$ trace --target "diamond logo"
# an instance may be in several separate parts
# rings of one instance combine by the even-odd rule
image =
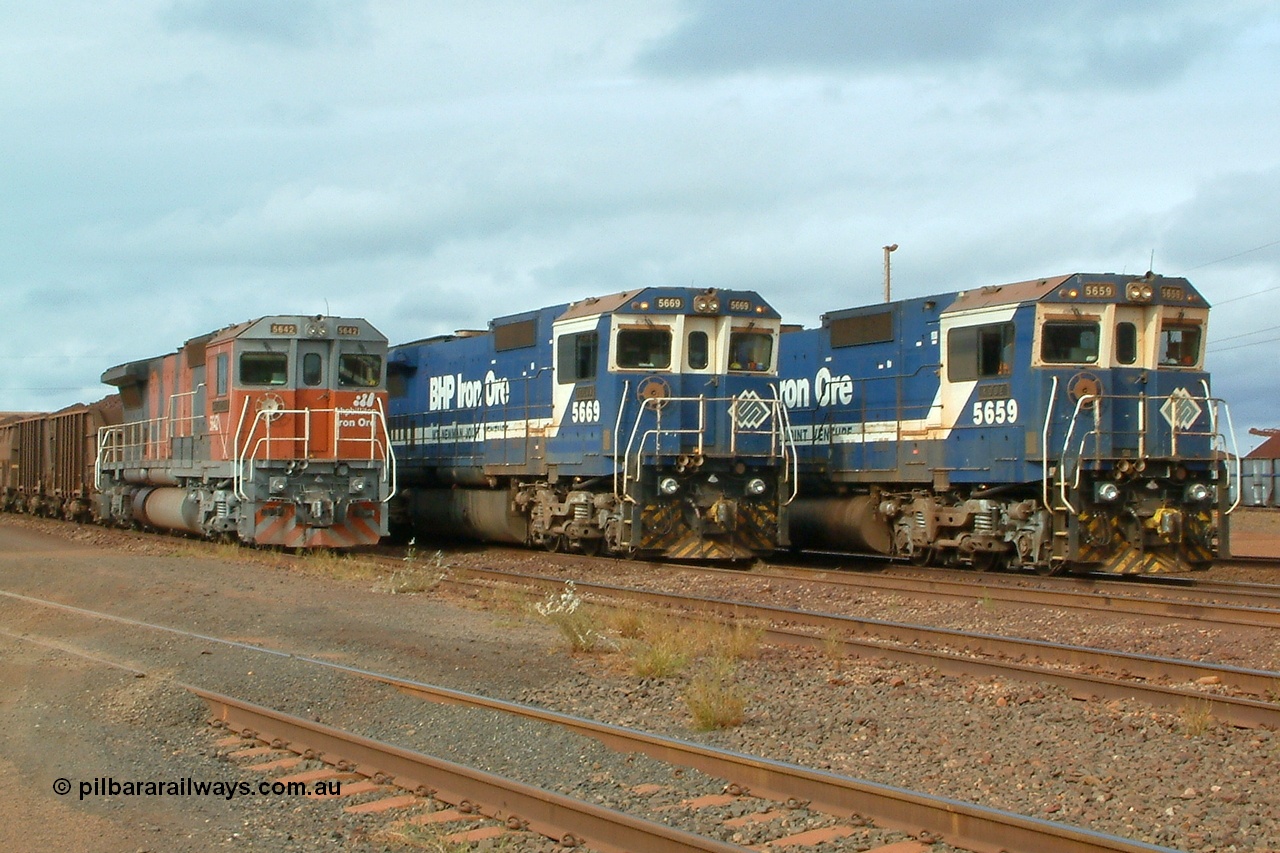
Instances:
[[[1186,430],[1190,428],[1199,417],[1203,410],[1201,406],[1185,388],[1178,388],[1172,392],[1160,409],[1161,414],[1170,425],[1177,429]]]
[[[747,390],[737,397],[734,404],[735,408],[735,416],[739,426],[748,430],[755,430],[769,419],[771,410],[770,406],[757,394],[753,391]]]

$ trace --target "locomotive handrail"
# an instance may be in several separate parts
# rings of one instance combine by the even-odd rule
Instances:
[[[654,441],[654,453],[661,453],[662,436],[694,435],[698,438],[695,453],[702,455],[705,444],[706,408],[708,403],[727,403],[730,422],[730,451],[736,453],[738,435],[770,435],[769,458],[781,457],[786,472],[789,457],[794,471],[793,492],[788,504],[798,495],[798,456],[792,447],[788,455],[789,423],[785,407],[778,396],[776,387],[773,400],[757,399],[742,401],[738,395],[730,397],[675,397],[647,398],[642,400],[630,434],[622,461],[622,491],[617,493],[615,476],[615,492],[628,502],[635,503],[628,493],[631,480],[638,478],[645,449],[651,437]],[[696,403],[698,407],[697,427],[680,429],[664,428],[662,424],[662,412],[666,404]],[[767,421],[773,425],[767,432],[761,429],[749,430],[741,427],[737,418],[738,402],[755,402],[765,406],[769,412]],[[641,432],[641,424],[644,414],[651,407],[657,419],[654,426]],[[636,471],[633,477],[631,466],[634,458]],[[621,426],[621,406],[618,421]]]
[[[1079,487],[1082,476],[1081,464],[1089,438],[1095,438],[1094,462],[1101,462],[1101,437],[1105,434],[1115,436],[1134,435],[1138,442],[1138,460],[1166,457],[1161,448],[1153,454],[1149,442],[1149,421],[1146,408],[1163,398],[1140,393],[1135,395],[1103,394],[1085,394],[1078,398],[1070,416],[1059,462],[1058,484],[1063,505],[1073,513],[1077,511],[1067,498],[1068,482],[1073,490]],[[1231,453],[1236,459],[1236,483],[1241,481],[1241,464],[1229,407],[1224,400],[1210,396],[1206,383],[1201,380],[1206,396],[1198,397],[1188,394],[1185,399],[1204,404],[1209,422],[1208,430],[1179,429],[1177,418],[1166,415],[1170,430],[1167,458],[1177,458],[1179,436],[1191,436],[1209,439],[1214,452]],[[1101,417],[1102,405],[1106,402],[1135,401],[1138,425],[1135,431],[1104,430]],[[1047,450],[1049,430],[1058,382],[1055,376],[1046,415],[1043,436],[1046,450],[1042,478],[1047,487],[1049,460]],[[1092,429],[1082,435],[1078,451],[1073,454],[1073,438],[1081,413],[1087,406],[1092,410],[1094,423]],[[1224,410],[1232,446],[1228,452],[1226,438],[1220,427],[1219,405]],[[1224,466],[1227,489],[1231,488],[1231,468],[1229,464]],[[1237,508],[1241,499],[1238,493],[1236,500],[1228,510],[1228,514]]]
[[[615,423],[613,450],[613,486],[615,498],[626,496],[618,492],[618,473],[619,465],[618,456],[621,445],[620,438],[622,418],[629,398],[629,388],[630,382],[628,378],[624,381],[621,398]],[[626,458],[624,455],[624,463]]]
[[[1089,402],[1097,400],[1098,403],[1092,406],[1095,422],[1095,430],[1082,436],[1079,455],[1075,458],[1083,456],[1085,442],[1089,434],[1096,434],[1100,427],[1101,399],[1100,395],[1088,394],[1083,394],[1077,399],[1075,407],[1069,422],[1068,431],[1064,442],[1059,474],[1060,496],[1063,503],[1073,515],[1078,514],[1077,510],[1070,502],[1067,496],[1067,482],[1068,478],[1066,469],[1070,455],[1071,440],[1074,434],[1076,422],[1083,407]],[[1076,489],[1079,484],[1078,476],[1081,466],[1077,465],[1076,470],[1077,479],[1071,488]]]
[[[1221,444],[1221,453],[1228,453],[1235,460],[1236,478],[1236,498],[1225,514],[1229,515],[1238,508],[1243,498],[1242,489],[1242,463],[1229,406],[1224,399],[1211,398],[1207,380],[1202,378],[1200,382],[1205,394],[1205,399],[1209,404],[1210,429]],[[1219,405],[1223,408],[1226,416],[1228,434],[1231,439],[1231,451],[1227,450],[1225,438],[1218,426],[1219,421],[1218,410]],[[1231,465],[1226,463],[1223,467],[1227,480],[1228,495],[1231,487]]]
[[[380,501],[385,504],[394,494],[397,487],[397,476],[385,414],[381,409],[368,409],[335,408],[331,409],[287,409],[265,410],[256,412],[246,434],[243,427],[249,403],[246,397],[236,432],[233,465],[233,491],[242,500],[249,500],[242,486],[248,477],[249,466],[256,460],[272,461],[272,446],[282,442],[294,444],[301,441],[309,453],[311,441],[311,425],[313,417],[333,414],[333,457],[335,461],[342,459],[338,452],[342,442],[354,442],[368,446],[368,461],[383,461],[379,474],[379,480],[388,486],[388,494]],[[368,436],[343,436],[342,416],[368,417]],[[302,417],[302,430],[292,429],[285,435],[272,436],[271,424],[285,415]],[[255,440],[260,425],[263,434]]]
[[[199,383],[192,391],[170,394],[168,410],[166,417],[168,421],[167,433],[170,440],[176,437],[190,437],[194,431],[194,423],[198,418],[195,412],[194,402],[196,396],[201,389],[206,387],[205,383]],[[178,413],[178,403],[184,399],[188,404],[189,414],[182,416]],[[187,432],[176,431],[175,427],[180,424],[186,424]]]
[[[1048,477],[1049,465],[1049,438],[1052,421],[1052,414],[1054,407],[1060,378],[1053,374],[1048,404],[1046,410],[1042,432],[1041,452],[1042,458],[1042,496],[1045,509],[1052,513],[1053,509],[1049,499],[1049,481]]]
[[[788,506],[798,497],[799,481],[799,455],[791,429],[789,411],[780,398],[778,389],[775,384],[772,388],[774,393],[774,403],[779,414],[781,434],[780,441],[783,447],[783,458],[784,476],[787,469],[787,452],[790,448],[792,489],[790,497],[783,504]]]
[[[779,395],[777,385],[772,385],[774,398],[770,401],[753,398],[744,399],[737,394],[732,398],[729,412],[731,423],[731,453],[736,453],[736,440],[739,433],[746,435],[768,435],[770,443],[770,457],[781,455],[783,462],[784,479],[791,479],[792,489],[791,496],[783,503],[788,506],[798,495],[799,478],[798,473],[798,457],[790,427],[789,414]],[[738,421],[738,406],[744,402],[765,404],[769,410],[768,422],[774,425],[767,431],[758,429],[740,429]]]

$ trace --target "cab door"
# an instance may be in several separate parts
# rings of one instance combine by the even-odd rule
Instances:
[[[299,341],[296,364],[297,407],[304,410],[304,432],[299,436],[304,458],[332,456],[335,450],[332,445],[333,411],[331,345],[325,341]]]
[[[1111,414],[1114,419],[1113,448],[1122,451],[1137,452],[1149,437],[1143,433],[1150,430],[1152,410],[1146,385],[1151,358],[1149,354],[1151,310],[1145,306],[1116,305],[1109,356],[1114,392],[1118,397]],[[1147,408],[1145,412],[1138,411],[1143,407]]]

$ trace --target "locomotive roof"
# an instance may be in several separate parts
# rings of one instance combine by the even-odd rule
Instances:
[[[298,339],[316,340],[335,339],[386,342],[386,338],[366,320],[359,318],[344,318],[320,315],[271,315],[225,326],[218,330],[188,339],[175,352],[189,351],[202,353],[197,357],[203,362],[203,347],[213,343],[233,339],[265,340]],[[118,386],[132,384],[145,380],[151,362],[172,354],[167,353],[116,365],[103,372],[101,379],[103,383]]]
[[[1154,290],[1151,302],[1155,304],[1187,304],[1202,308],[1208,305],[1186,278],[1161,276],[1151,272],[1142,275],[1077,273],[994,286],[988,286],[959,292],[953,302],[945,309],[946,313],[971,310],[998,305],[1041,301],[1083,303],[1093,302],[1112,303],[1124,300],[1125,286],[1133,282],[1150,283]],[[1088,285],[1102,285],[1108,289],[1091,294]],[[1168,292],[1162,291],[1162,287],[1171,288]]]
[[[779,319],[780,315],[755,291],[739,290],[720,290],[713,288],[672,287],[647,287],[604,296],[587,298],[571,304],[556,321],[608,314],[739,315],[746,317]],[[698,297],[711,297],[719,300],[718,310],[704,311],[694,308]],[[673,300],[669,305],[659,300]]]

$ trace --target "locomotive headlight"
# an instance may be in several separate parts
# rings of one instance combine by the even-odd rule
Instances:
[[[1137,282],[1131,282],[1126,287],[1126,297],[1129,302],[1150,302],[1153,296],[1153,288],[1149,283]]]
[[[671,496],[678,492],[680,486],[678,481],[673,477],[664,477],[659,482],[659,490],[664,495]]]
[[[367,486],[365,479],[362,477],[355,477],[350,480],[349,487],[349,493],[355,495],[362,494],[365,490]]]
[[[269,480],[269,490],[271,494],[281,494],[287,489],[288,478],[284,476],[272,476]]]
[[[1100,482],[1095,485],[1095,500],[1099,502],[1114,502],[1120,497],[1120,490],[1119,486],[1111,482]]]
[[[767,485],[763,479],[757,478],[753,478],[746,483],[745,488],[746,493],[753,496],[758,496],[764,493],[767,489]]]
[[[1199,503],[1209,500],[1213,495],[1213,491],[1212,487],[1204,483],[1192,483],[1186,487],[1184,494],[1186,502]]]

